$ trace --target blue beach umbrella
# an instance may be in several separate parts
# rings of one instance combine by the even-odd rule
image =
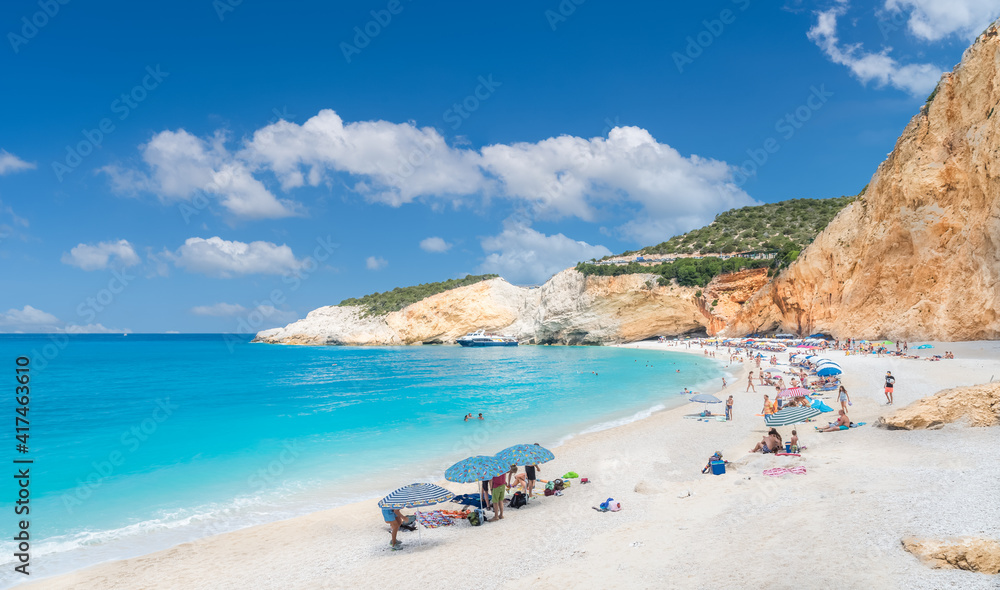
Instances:
[[[461,483],[467,483],[483,481],[507,472],[510,464],[504,464],[495,456],[487,456],[479,455],[462,460],[448,468],[445,473],[445,478],[449,481]]]
[[[842,373],[842,371],[839,367],[829,366],[824,366],[817,371],[817,375],[824,377],[829,376],[838,375]]]
[[[444,488],[431,483],[413,483],[398,489],[394,491],[379,501],[378,505],[382,508],[398,509],[428,506],[447,501],[454,498],[455,494]]]
[[[720,403],[723,401],[712,395],[708,394],[698,394],[690,398],[690,402],[704,403],[707,411],[707,404],[712,403]]]
[[[534,465],[550,461],[554,459],[554,454],[545,448],[535,444],[519,444],[507,448],[495,455],[504,465]]]
[[[919,346],[915,347],[918,349],[927,349],[934,348],[932,345],[928,344],[924,344]]]
[[[479,455],[462,460],[448,468],[445,473],[445,478],[449,481],[464,483],[480,482],[489,479],[507,472],[510,464],[505,465],[495,456],[489,456]]]

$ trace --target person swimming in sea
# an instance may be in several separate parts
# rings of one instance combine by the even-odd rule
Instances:
[[[484,418],[482,413],[479,413],[478,415],[478,419],[480,420],[484,420]]]

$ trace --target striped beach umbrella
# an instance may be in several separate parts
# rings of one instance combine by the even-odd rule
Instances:
[[[770,427],[785,426],[803,422],[822,413],[819,409],[808,407],[797,406],[785,408],[775,413],[764,416],[766,426]]]
[[[507,448],[495,455],[504,465],[517,465],[522,466],[543,463],[554,459],[554,454],[547,449],[536,444],[519,444]]]
[[[504,464],[497,457],[480,455],[462,460],[448,468],[445,473],[445,478],[450,481],[461,483],[477,482],[490,479],[496,476],[507,472],[510,464]]]
[[[785,389],[778,393],[778,397],[782,398],[786,398],[803,397],[811,394],[812,392],[808,389],[800,387],[794,387]]]
[[[455,497],[454,493],[434,484],[426,483],[413,483],[398,489],[394,491],[379,501],[378,505],[382,508],[401,509],[428,506],[447,501]]]

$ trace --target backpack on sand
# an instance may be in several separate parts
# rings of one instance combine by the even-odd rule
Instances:
[[[523,506],[525,506],[527,502],[525,494],[521,492],[516,492],[511,498],[509,506],[512,508],[518,509]]]

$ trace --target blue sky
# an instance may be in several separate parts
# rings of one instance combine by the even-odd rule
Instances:
[[[252,332],[303,317],[311,309],[365,293],[481,272],[497,272],[518,284],[535,284],[580,260],[663,241],[733,207],[803,197],[832,197],[859,192],[938,80],[1000,11],[994,2],[979,0],[788,1],[784,5],[756,0],[614,3],[574,0],[476,4],[393,0],[284,4],[244,0],[148,3],[12,0],[0,6],[3,123],[0,127],[0,331]]]

